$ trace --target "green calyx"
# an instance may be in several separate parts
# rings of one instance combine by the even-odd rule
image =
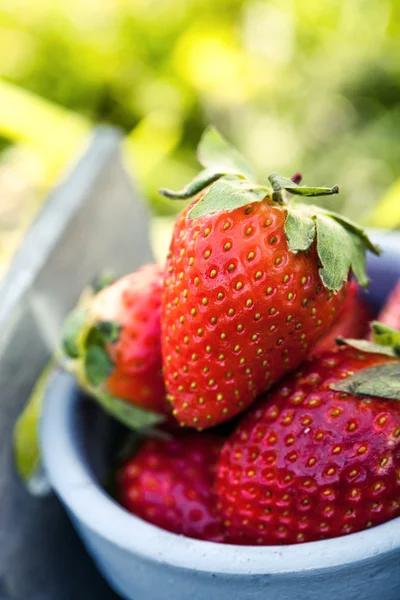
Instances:
[[[110,271],[104,271],[95,277],[92,282],[83,292],[77,306],[67,317],[64,322],[61,338],[61,347],[67,361],[73,371],[79,375],[81,381],[91,386],[98,387],[102,385],[112,373],[114,366],[107,352],[106,345],[117,342],[122,327],[117,323],[112,321],[94,321],[90,311],[90,305],[92,300],[98,293],[111,285],[116,279]]]
[[[113,321],[92,321],[89,308],[85,306],[77,307],[66,319],[63,330],[61,344],[65,360],[62,361],[62,366],[76,377],[82,388],[98,402],[106,412],[132,430],[138,430],[151,428],[165,421],[165,417],[152,411],[145,410],[107,392],[104,384],[113,372],[114,366],[107,350],[107,346],[117,342],[121,331],[121,326]]]
[[[82,345],[83,341],[82,339],[85,329],[86,323],[88,319],[88,310],[85,308],[77,308],[71,312],[64,321],[61,338],[61,344],[63,353],[68,357],[72,359],[77,359],[82,353]]]
[[[88,392],[102,407],[108,414],[133,431],[139,431],[151,429],[165,422],[164,415],[148,410],[143,409],[131,403],[116,397],[98,388],[93,389],[89,388]]]
[[[112,373],[114,366],[108,354],[106,345],[117,342],[121,328],[118,323],[111,321],[102,321],[92,322],[89,309],[85,307],[78,307],[69,314],[64,324],[61,341],[62,351],[68,359],[68,363],[73,366],[71,370],[76,371],[79,365],[80,377],[91,386],[97,387],[102,385]]]
[[[92,294],[96,294],[113,284],[116,280],[116,276],[113,272],[109,270],[105,270],[94,277],[91,283],[90,287]]]
[[[362,397],[369,396],[395,400],[400,400],[400,332],[392,329],[379,322],[374,322],[372,326],[373,330],[373,342],[365,340],[355,340],[351,339],[347,340],[337,339],[338,345],[346,345],[366,353],[381,354],[397,360],[391,360],[384,364],[379,365],[362,370],[330,386],[334,390],[349,393],[356,396]]]
[[[367,286],[369,281],[366,271],[365,257],[367,249],[379,255],[379,250],[370,240],[362,228],[352,221],[334,212],[314,205],[301,203],[298,198],[302,196],[311,197],[330,195],[339,193],[339,186],[327,187],[314,187],[299,185],[299,175],[290,180],[274,173],[268,176],[270,186],[258,184],[254,175],[245,158],[220,135],[215,128],[209,127],[203,135],[198,146],[198,159],[204,169],[179,192],[163,189],[159,192],[172,199],[189,199],[204,191],[200,199],[193,205],[188,214],[188,219],[194,219],[218,212],[229,211],[257,202],[266,202],[271,205],[281,206],[286,212],[285,231],[289,249],[292,253],[307,252],[315,241],[320,264],[320,277],[325,287],[336,294],[348,278],[351,269],[361,286]]]
[[[114,275],[108,271],[104,271],[96,276],[93,280],[91,284],[84,289],[79,300],[78,305],[73,311],[71,311],[64,321],[61,338],[61,344],[63,353],[70,359],[78,359],[83,353],[86,341],[86,337],[89,333],[89,325],[90,313],[89,308],[92,298],[101,291],[111,285],[115,280]],[[97,324],[98,329],[100,327],[100,332],[103,336],[104,341],[112,335],[108,326],[109,333],[103,328]],[[107,339],[112,342],[116,340]],[[118,323],[115,327],[118,328]]]
[[[398,358],[400,361],[400,332],[389,327],[377,321],[372,323],[373,341],[354,339],[346,339],[338,338],[336,341],[339,346],[350,346],[366,353],[380,354],[394,358]]]

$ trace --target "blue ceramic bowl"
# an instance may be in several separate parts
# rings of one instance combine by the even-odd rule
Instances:
[[[93,404],[83,400],[69,376],[62,374],[56,376],[48,391],[41,423],[41,441],[45,466],[52,485],[65,506],[89,553],[108,582],[126,600],[321,600],[378,600],[400,600],[400,518],[366,531],[331,540],[303,544],[274,547],[241,547],[194,540],[169,533],[131,515],[114,502],[99,483],[105,472],[112,435],[112,424]],[[400,239],[395,235],[389,236],[375,232],[374,237],[386,251],[381,259],[370,258],[369,269],[372,281],[369,294],[372,302],[378,306],[400,274]]]

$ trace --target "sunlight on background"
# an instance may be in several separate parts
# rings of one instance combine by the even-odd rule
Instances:
[[[328,202],[356,218],[377,226],[400,226],[400,140],[400,6],[398,0],[355,0],[343,3],[337,0],[275,0],[185,0],[68,0],[1,0],[0,15],[0,264],[6,261],[45,194],[86,141],[90,128],[103,121],[118,126],[126,133],[126,158],[142,189],[158,215],[172,215],[178,207],[157,195],[159,186],[180,187],[197,169],[193,150],[206,123],[213,122],[250,157],[262,178],[275,170],[289,176],[300,169],[305,175],[305,181],[316,185],[341,183],[342,194]]]

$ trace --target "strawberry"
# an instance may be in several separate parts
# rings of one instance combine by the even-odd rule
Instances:
[[[340,337],[347,338],[355,338],[359,339],[367,337],[369,330],[369,326],[373,316],[372,310],[368,305],[360,296],[360,288],[356,282],[352,281],[349,285],[346,299],[338,315],[338,317],[329,331],[319,339],[311,354],[315,355],[328,350],[336,348],[336,339]]]
[[[206,428],[227,420],[248,407],[256,397],[303,361],[321,335],[329,329],[344,301],[349,273],[351,268],[361,284],[366,285],[368,281],[365,271],[365,249],[377,251],[359,227],[335,213],[289,199],[287,194],[312,196],[336,193],[338,188],[308,188],[277,175],[270,175],[271,187],[255,184],[243,158],[211,128],[200,142],[199,157],[206,169],[181,192],[162,191],[167,197],[178,198],[196,197],[191,205],[185,209],[176,222],[167,260],[162,306],[162,344],[164,376],[173,413],[182,425]]]
[[[240,544],[286,544],[330,538],[362,530],[400,515],[400,403],[395,401],[400,399],[400,334],[376,324],[375,329],[379,341],[388,346],[352,340],[337,352],[329,351],[307,363],[303,369],[286,380],[249,412],[223,446],[217,468],[215,488],[218,499],[217,507],[224,521],[229,542]]]
[[[400,329],[400,278],[394,287],[391,292],[384,306],[378,316],[378,321],[384,324],[393,329]]]
[[[125,462],[117,474],[116,493],[118,501],[130,512],[166,530],[194,538],[215,541],[223,541],[223,534],[215,513],[214,499],[212,488],[216,462],[223,440],[216,435],[187,432],[172,438],[148,438],[142,445],[136,455]]]
[[[165,397],[165,390],[161,371],[160,312],[162,281],[162,270],[157,264],[145,266],[133,273],[123,277],[89,298],[66,319],[63,336],[63,350],[67,357],[66,367],[76,375],[82,388],[90,393],[118,418],[131,426],[151,425],[162,420],[170,410]]]

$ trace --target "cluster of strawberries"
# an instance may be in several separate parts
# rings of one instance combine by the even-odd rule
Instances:
[[[372,313],[359,292],[368,283],[365,267],[365,250],[378,252],[360,227],[336,213],[295,199],[299,196],[316,196],[337,193],[337,188],[301,187],[298,176],[292,180],[271,174],[268,186],[257,184],[244,158],[210,128],[200,142],[199,159],[205,169],[180,192],[162,191],[166,196],[178,199],[194,198],[177,219],[165,267],[150,264],[87,297],[66,321],[63,342],[67,365],[79,382],[108,412],[141,435],[139,449],[119,468],[116,479],[117,499],[128,511],[167,530],[200,539],[246,545],[288,544],[334,537],[362,530],[400,515],[400,403],[400,319],[400,281],[373,327],[374,340],[370,339]]]

